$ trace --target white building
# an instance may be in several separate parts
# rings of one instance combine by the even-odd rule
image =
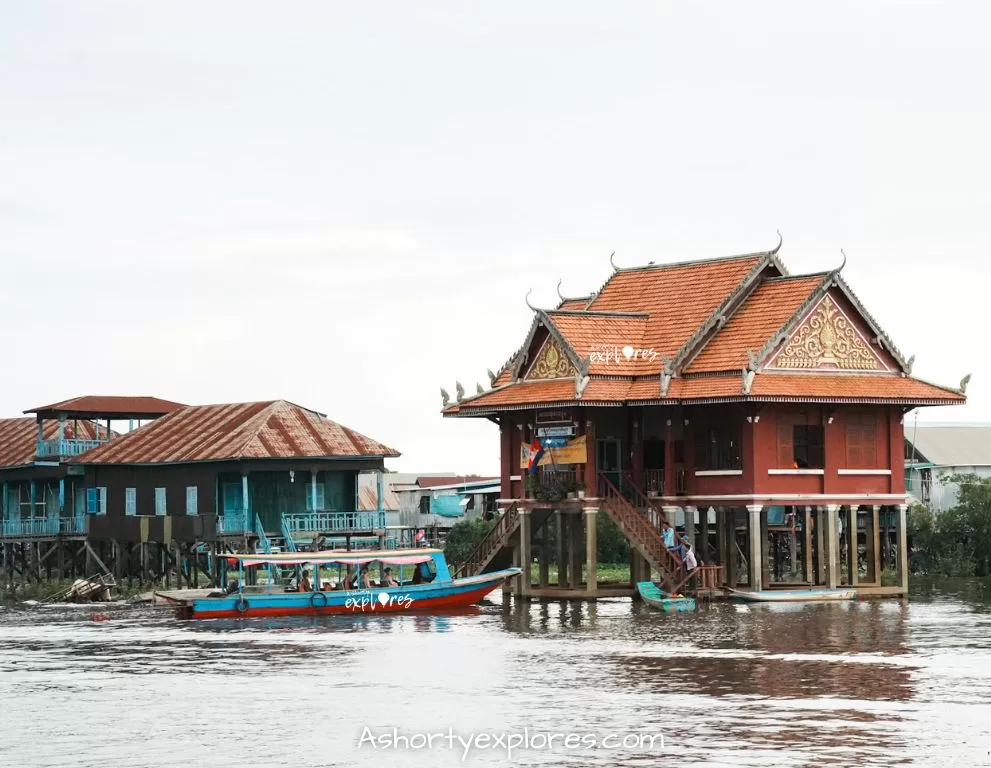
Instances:
[[[974,474],[982,478],[991,477],[991,424],[923,424],[905,423],[905,436],[906,490],[917,500],[928,505],[936,514],[956,506],[959,488],[956,484],[946,482],[945,477],[957,474]]]

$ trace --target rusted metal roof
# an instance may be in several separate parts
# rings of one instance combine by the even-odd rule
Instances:
[[[165,415],[185,406],[182,404],[150,396],[96,396],[88,395],[74,398],[24,411],[27,414],[38,414],[46,418],[61,414],[83,418],[154,418]]]
[[[498,482],[501,478],[476,475],[459,475],[457,476],[422,476],[417,479],[417,485],[421,488],[432,488],[440,486],[447,486],[462,485],[483,482]]]
[[[11,468],[31,465],[35,460],[37,448],[37,419],[30,417],[0,419],[0,468]],[[87,440],[106,439],[106,428],[87,421],[70,421],[65,424],[64,435],[66,439],[78,439]],[[50,421],[44,424],[43,439],[57,438],[58,422]]]
[[[394,457],[400,455],[397,451],[332,421],[315,412],[283,400],[262,402],[197,406],[186,406],[74,459],[77,464],[149,464],[251,459]]]

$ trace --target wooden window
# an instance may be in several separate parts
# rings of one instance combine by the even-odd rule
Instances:
[[[876,438],[876,421],[873,415],[867,414],[852,414],[846,418],[846,464],[848,468],[876,468],[877,459]]]
[[[787,423],[779,423],[777,429],[777,464],[778,468],[792,468],[797,466],[795,461],[793,439],[793,424],[789,422]]]
[[[186,515],[198,515],[198,491],[197,486],[188,486],[186,489]]]
[[[824,468],[824,431],[822,425],[806,424],[795,424],[792,430],[793,453],[795,462],[799,468],[811,468],[820,469]]]
[[[105,515],[107,510],[107,491],[106,487],[86,488],[86,510],[88,514],[95,515]]]
[[[420,514],[430,514],[430,494],[425,494],[420,497],[419,502],[419,510]]]
[[[130,487],[125,489],[125,515],[129,516],[133,516],[137,514],[136,509],[136,488]]]
[[[718,426],[704,427],[698,431],[695,445],[696,465],[696,470],[733,470],[742,468],[740,441],[740,431],[726,424]]]
[[[157,487],[155,490],[155,514],[158,516],[163,516],[167,514],[167,499],[166,488],[162,487]]]

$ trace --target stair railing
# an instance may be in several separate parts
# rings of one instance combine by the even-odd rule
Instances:
[[[259,516],[255,514],[255,532],[258,537],[258,545],[264,554],[271,554],[271,543],[267,536]],[[281,581],[281,576],[277,564],[269,562],[268,567],[273,586]]]
[[[455,578],[477,575],[492,557],[505,543],[504,539],[515,527],[519,518],[519,501],[514,501],[496,521],[494,525],[464,562],[456,565],[454,569]]]

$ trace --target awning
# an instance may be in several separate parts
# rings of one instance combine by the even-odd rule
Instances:
[[[472,498],[468,496],[464,496],[459,503],[460,507],[465,507],[470,503],[471,499]]]
[[[330,551],[311,553],[242,554],[226,553],[217,555],[221,558],[225,558],[233,564],[241,563],[246,567],[269,564],[287,565],[326,564],[363,565],[372,562],[380,562],[387,565],[414,565],[432,560],[434,555],[442,551],[434,549],[424,549],[420,550],[398,550],[391,554],[377,554],[367,551],[350,552]]]

